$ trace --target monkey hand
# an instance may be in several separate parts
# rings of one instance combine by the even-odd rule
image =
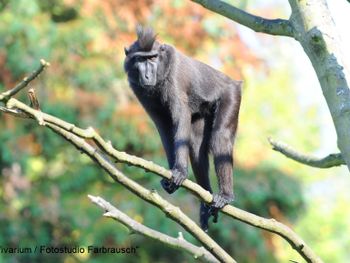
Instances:
[[[177,169],[172,169],[172,175],[171,179],[165,179],[165,178],[161,180],[161,184],[164,189],[165,190],[170,194],[174,193],[180,186],[187,177],[187,173],[179,170]]]
[[[226,205],[230,203],[234,200],[234,196],[228,196],[221,194],[213,194],[213,200],[211,204],[210,205],[209,212],[213,217],[213,222],[216,223],[217,223],[218,219],[218,214],[219,210],[223,208]]]

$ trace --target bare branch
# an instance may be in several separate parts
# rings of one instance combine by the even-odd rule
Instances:
[[[203,247],[198,247],[187,241],[183,237],[179,232],[179,238],[175,238],[150,228],[134,220],[125,214],[102,198],[89,195],[88,196],[91,201],[105,210],[104,216],[112,218],[121,223],[128,228],[133,232],[138,233],[147,237],[157,240],[170,246],[176,249],[184,250],[193,255],[195,259],[203,260],[207,262],[219,262],[210,252]]]
[[[192,220],[177,207],[173,205],[164,199],[155,191],[150,191],[129,178],[121,172],[99,151],[84,140],[76,135],[50,123],[46,123],[47,128],[48,127],[56,133],[60,135],[81,151],[85,153],[109,174],[113,180],[121,184],[129,190],[144,200],[159,208],[170,218],[182,226],[197,239],[218,259],[223,262],[235,262],[233,258],[228,254]]]
[[[272,35],[278,35],[283,36],[294,37],[294,30],[292,25],[289,20],[279,19],[268,19],[253,15],[242,10],[234,6],[220,0],[190,0],[201,5],[205,8],[222,15],[232,20],[253,30],[259,32],[266,33]]]
[[[49,63],[42,59],[41,58],[39,68],[37,69],[33,72],[27,77],[26,77],[18,84],[15,87],[0,94],[0,101],[6,102],[8,100],[24,88],[41,73],[45,68],[46,67],[50,65]]]
[[[269,143],[273,146],[273,150],[277,151],[281,153],[287,157],[297,162],[310,166],[318,168],[330,168],[336,166],[344,165],[346,164],[341,154],[342,153],[329,154],[328,156],[321,158],[316,157],[304,154],[299,152],[288,145],[282,142],[273,140],[272,138],[268,138]]]

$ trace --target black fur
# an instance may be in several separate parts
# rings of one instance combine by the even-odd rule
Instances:
[[[174,193],[187,177],[189,157],[197,182],[208,191],[212,192],[209,180],[209,168],[208,153],[212,153],[214,157],[214,163],[219,185],[219,193],[214,194],[213,202],[209,205],[201,204],[200,215],[200,222],[203,229],[208,229],[208,219],[212,214],[217,221],[218,210],[233,200],[233,145],[237,127],[241,96],[241,86],[242,82],[233,80],[222,73],[205,64],[184,55],[170,45],[162,44],[155,40],[156,36],[151,29],[145,29],[138,27],[137,31],[138,39],[126,51],[124,66],[131,87],[139,100],[154,122],[160,135],[167,157],[169,166],[172,171],[172,180],[162,179],[161,184],[167,192]]]

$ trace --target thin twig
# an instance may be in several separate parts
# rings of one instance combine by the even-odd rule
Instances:
[[[273,149],[274,150],[279,152],[286,156],[286,157],[291,159],[297,162],[310,166],[318,168],[329,168],[346,164],[345,161],[340,153],[328,154],[330,155],[320,158],[301,153],[296,150],[292,148],[288,145],[282,142],[271,139],[273,138],[268,138],[269,143],[272,145]]]
[[[195,259],[203,260],[207,262],[219,262],[210,252],[203,247],[196,246],[184,239],[182,235],[177,238],[175,238],[150,228],[136,221],[131,218],[102,198],[97,196],[88,195],[89,199],[94,203],[99,206],[105,211],[104,216],[112,218],[121,223],[135,233],[138,233],[145,236],[162,242],[176,249],[184,250],[193,255]]]
[[[0,101],[6,102],[8,100],[24,88],[41,73],[45,68],[46,67],[50,65],[49,63],[42,59],[41,58],[39,68],[34,71],[27,77],[26,77],[18,84],[13,88],[4,92],[0,94]]]

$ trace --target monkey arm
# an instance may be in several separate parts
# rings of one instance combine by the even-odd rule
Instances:
[[[183,105],[179,102],[176,102],[172,116],[173,121],[174,125],[174,151],[175,161],[173,169],[178,171],[183,174],[187,176],[188,165],[189,153],[189,148],[191,129],[191,114],[189,110],[187,105]]]
[[[189,144],[190,139],[191,119],[191,114],[188,108],[179,102],[174,102],[171,118],[173,123],[174,131],[173,130],[174,136],[174,163],[171,168],[172,172],[172,178],[169,180],[163,179],[161,182],[164,189],[169,193],[175,192],[187,177],[188,175]]]

